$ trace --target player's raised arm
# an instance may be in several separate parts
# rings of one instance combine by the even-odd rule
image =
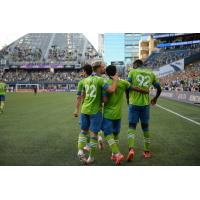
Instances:
[[[115,76],[111,76],[112,80],[112,84],[106,88],[106,90],[108,93],[112,93],[115,92],[115,91],[117,87],[117,82],[119,79],[118,74],[113,75]]]

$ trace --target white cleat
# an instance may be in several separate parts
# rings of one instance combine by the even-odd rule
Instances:
[[[83,151],[81,150],[79,150],[77,155],[80,161],[84,163],[88,162],[87,161],[87,159]]]
[[[104,148],[103,138],[100,136],[98,138],[98,147],[100,151],[101,149],[101,152]]]
[[[95,160],[94,157],[91,157],[89,156],[86,162],[86,164],[89,164],[87,165],[93,164]]]
[[[83,148],[85,150],[83,151],[89,152],[91,148],[90,148],[89,144],[85,144],[87,145]]]

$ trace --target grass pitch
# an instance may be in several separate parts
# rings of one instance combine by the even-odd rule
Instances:
[[[24,166],[28,165],[35,166],[45,166],[52,165],[56,166],[65,165],[81,165],[77,157],[77,138],[80,131],[79,126],[79,120],[71,116],[74,110],[75,97],[75,93],[42,93],[35,96],[31,93],[11,93],[7,95],[6,110],[0,117],[0,165],[5,166]],[[142,149],[143,145],[141,128],[138,124],[136,154],[132,163],[123,162],[123,165],[143,165],[147,166],[154,165],[200,165],[200,126],[179,117],[157,107],[151,107],[151,114],[150,127],[152,135],[151,147],[153,155],[150,159],[145,160],[142,155]],[[164,99],[160,99],[157,103],[195,121],[200,122],[200,107],[174,101]],[[121,152],[126,156],[128,151],[127,146],[127,132],[128,126],[127,115],[128,115],[126,102],[124,100],[122,126],[120,136],[120,144]],[[97,152],[96,161],[95,165],[103,165],[107,166],[114,165],[110,158],[110,150],[106,144],[103,152]]]

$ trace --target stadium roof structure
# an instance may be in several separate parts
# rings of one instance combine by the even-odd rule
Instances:
[[[82,33],[30,33],[23,36],[12,43],[3,49],[4,51],[7,50],[12,53],[16,49],[29,49],[30,51],[39,50],[40,50],[41,54],[41,59],[46,60],[48,60],[48,56],[50,51],[55,48],[59,50],[60,51],[65,51],[66,54],[69,55],[70,59],[74,61],[75,62],[79,57],[79,62],[83,62],[89,58],[93,58],[99,55],[94,47]],[[68,60],[67,55],[64,60],[67,62]],[[7,57],[10,61],[13,59],[9,58],[9,53]]]

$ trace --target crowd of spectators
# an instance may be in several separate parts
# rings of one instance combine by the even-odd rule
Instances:
[[[178,50],[176,49],[175,51],[174,46],[171,50],[171,48],[167,50],[165,49],[164,51],[163,48],[160,52],[156,52],[151,55],[145,62],[145,64],[149,67],[153,67],[151,68],[155,69],[159,67],[176,61],[181,59],[192,55],[198,53],[200,53],[200,47],[199,45],[197,46],[185,46],[183,50],[183,48]]]
[[[2,57],[3,56],[8,61],[12,63],[14,62],[39,63],[55,63],[71,61],[75,61],[79,63],[81,63],[82,57],[83,55],[85,60],[93,59],[97,57],[98,57],[98,55],[94,53],[93,49],[87,49],[87,50],[84,54],[84,55],[76,50],[61,49],[60,47],[54,45],[49,48],[48,53],[46,58],[43,51],[39,48],[33,48],[17,47],[19,46],[14,47],[14,49],[9,48],[9,47],[4,49],[0,52]]]
[[[43,82],[66,82],[77,81],[81,79],[81,74],[80,72],[70,71],[57,71],[54,73],[51,72],[46,70],[39,70],[35,71],[25,70],[13,70],[9,71],[5,71],[3,75],[2,74],[2,78],[4,82],[27,83],[33,83],[38,82],[36,83]]]
[[[174,73],[170,75],[160,78],[160,82],[163,88],[163,90],[172,91],[187,91],[196,92],[200,92],[200,64],[195,64],[191,67],[190,65],[185,71]]]
[[[9,61],[18,62],[36,62],[40,60],[41,60],[42,56],[42,50],[38,48],[29,48],[17,47],[17,46],[13,49],[7,48],[2,51],[3,56],[4,54],[5,59],[8,59]]]

